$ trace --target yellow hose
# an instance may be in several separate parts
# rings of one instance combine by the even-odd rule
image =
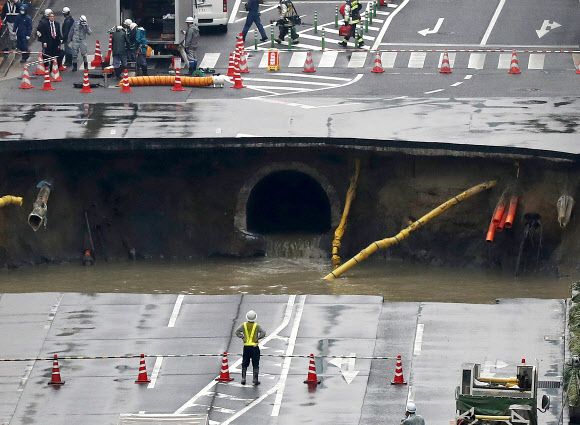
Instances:
[[[23,198],[9,195],[7,195],[0,198],[0,208],[10,204],[13,204],[18,206],[22,206],[22,204]]]
[[[330,279],[336,278],[355,265],[367,258],[379,249],[386,248],[394,244],[400,243],[400,241],[408,237],[410,233],[453,206],[459,203],[465,199],[484,190],[486,190],[496,185],[497,181],[494,180],[474,186],[442,204],[438,207],[416,221],[393,237],[384,239],[374,242],[354,257],[323,278]]]
[[[128,78],[130,86],[169,86],[174,85],[175,80],[175,76],[139,76]],[[181,76],[181,83],[183,87],[195,87],[208,86],[213,84],[213,79],[211,76],[205,77],[193,77]],[[123,80],[120,80],[118,86],[122,87]]]
[[[358,178],[360,170],[360,159],[357,158],[355,164],[355,172],[350,181],[350,185],[347,194],[344,211],[340,222],[336,230],[335,229],[334,239],[332,243],[333,247],[332,252],[332,261],[336,270],[340,265],[341,259],[338,253],[338,251],[341,245],[341,239],[345,231],[347,218],[348,216],[351,204],[355,197]]]

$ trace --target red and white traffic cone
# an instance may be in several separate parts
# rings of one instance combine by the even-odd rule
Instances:
[[[93,91],[90,87],[89,77],[88,73],[88,69],[85,69],[84,72],[83,83],[83,87],[80,93],[92,93]]]
[[[450,66],[450,64],[447,50],[445,50],[442,61],[441,66],[440,73],[452,73]]]
[[[62,61],[61,64],[58,68],[59,71],[66,71],[67,69],[67,67],[63,65]]]
[[[66,381],[62,381],[61,379],[57,356],[55,353],[54,357],[52,371],[52,377],[50,382],[48,382],[48,385],[53,385],[57,386],[64,385]]]
[[[91,63],[92,68],[93,67],[98,68],[102,66],[102,56],[100,48],[100,44],[99,40],[96,40],[95,55],[94,59]]]
[[[50,81],[53,82],[61,82],[62,80],[61,76],[60,78],[59,68],[56,60],[53,60],[52,71],[50,78]]]
[[[44,85],[40,90],[56,90],[51,85],[50,75],[48,69],[48,65],[45,72]]]
[[[227,72],[226,76],[233,77],[235,72],[235,66],[234,57],[234,53],[230,53],[228,68],[228,72]]]
[[[146,366],[144,356],[144,354],[141,354],[141,355],[138,378],[135,382],[136,383],[141,384],[145,383],[149,383],[152,382],[148,378],[146,370]]]
[[[110,65],[110,63],[112,52],[112,34],[110,34],[108,50],[107,55],[104,61],[105,65]]]
[[[174,86],[171,90],[172,91],[185,91],[185,90],[182,86],[180,74],[180,70],[181,69],[177,68],[175,77]]]
[[[222,364],[220,374],[220,376],[214,380],[221,382],[228,382],[233,380],[234,378],[230,377],[228,363],[227,356],[227,352],[224,352],[223,355],[222,360]]]
[[[238,68],[236,68],[233,79],[234,83],[234,84],[231,88],[237,89],[241,89],[247,87],[243,85],[243,82]]]
[[[580,75],[580,63],[579,65],[576,72],[577,75]]]
[[[307,55],[304,66],[303,71],[305,73],[312,73],[316,72],[315,67],[314,69],[312,57],[311,50],[308,50]]]
[[[512,54],[511,62],[510,67],[509,74],[520,74],[519,63],[518,63],[516,51],[514,50]]]
[[[39,53],[39,59],[38,57],[37,67],[33,75],[44,75],[45,73],[45,65],[44,65],[42,53]]]
[[[395,374],[394,380],[390,383],[393,385],[406,385],[407,383],[408,382],[404,381],[401,357],[402,356],[398,355],[397,360]]]
[[[315,364],[314,355],[310,353],[310,359],[307,380],[304,381],[304,383],[314,385],[320,384],[321,382],[317,377]]]
[[[247,63],[247,54],[244,50],[240,59],[239,68],[239,72],[242,73],[249,73],[249,71]]]
[[[374,73],[383,73],[385,72],[382,66],[381,52],[378,50],[377,50],[374,63],[374,66],[371,72]]]
[[[125,69],[123,79],[121,93],[132,93],[132,89],[131,91],[129,80],[128,73],[127,69]]]
[[[19,88],[20,89],[30,89],[34,88],[31,84],[27,65],[24,65],[24,69],[22,78],[22,82]]]

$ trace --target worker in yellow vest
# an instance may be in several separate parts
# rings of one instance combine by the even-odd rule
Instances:
[[[253,368],[253,384],[257,385],[261,384],[258,380],[259,369],[260,351],[258,341],[267,335],[260,325],[256,323],[257,315],[252,309],[246,313],[246,321],[235,332],[236,336],[243,339],[244,343],[242,366],[242,375],[241,384],[246,385],[246,372],[251,360]]]

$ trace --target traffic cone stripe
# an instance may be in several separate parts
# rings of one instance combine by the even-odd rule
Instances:
[[[49,384],[47,385],[63,385],[66,383],[65,382],[61,380],[61,378],[59,368],[57,355],[55,353],[54,357],[52,370],[52,374],[51,381],[47,383]]]
[[[228,68],[228,72],[227,72],[226,76],[233,77],[234,75],[235,70],[234,57],[234,53],[230,53]]]
[[[124,75],[123,79],[122,88],[120,92],[123,93],[131,93],[133,92],[130,87],[128,73],[127,69],[124,70]]]
[[[314,385],[320,384],[321,381],[317,378],[315,365],[314,356],[313,354],[310,354],[310,359],[307,380],[304,381],[304,383]]]
[[[139,371],[138,379],[134,382],[139,384],[143,383],[147,383],[152,382],[148,378],[146,370],[146,366],[144,356],[144,354],[141,354],[140,364]]]
[[[227,352],[224,352],[222,358],[222,364],[219,378],[214,379],[219,382],[228,382],[233,380],[234,378],[230,377],[228,364],[227,357]]]
[[[316,71],[314,67],[312,57],[311,50],[308,50],[304,66],[303,72],[308,73],[313,73]]]
[[[31,84],[27,65],[24,65],[24,69],[22,78],[22,82],[19,88],[20,89],[30,89],[34,88]]]
[[[443,57],[441,66],[440,73],[452,73],[450,66],[450,64],[447,50],[445,50]]]
[[[172,91],[185,91],[185,90],[182,86],[180,74],[180,70],[181,69],[177,68],[175,77],[174,86],[171,90]]]
[[[520,74],[521,72],[519,68],[519,63],[518,63],[516,51],[514,50],[512,54],[512,57],[510,67],[509,74]]]
[[[80,93],[92,93],[93,91],[90,87],[89,77],[88,75],[88,71],[86,68],[84,71],[83,86],[82,91],[81,89]],[[90,252],[89,250],[89,254],[90,256]]]
[[[95,57],[91,64],[92,67],[101,67],[102,65],[102,56],[100,48],[100,44],[99,40],[96,40],[95,55]]]
[[[50,74],[49,76],[48,65],[45,71],[44,85],[43,86],[40,90],[54,90],[56,89],[51,86]]]
[[[59,72],[59,68],[56,60],[53,60],[52,71],[52,73],[50,77],[50,81],[53,82],[60,82],[63,80],[62,79]]]
[[[374,67],[371,72],[374,73],[383,73],[385,72],[382,66],[381,53],[379,50],[377,50],[374,63]]]
[[[395,374],[394,380],[390,383],[393,385],[406,385],[407,383],[408,382],[404,381],[403,375],[402,362],[401,357],[402,356],[398,355],[397,360]]]

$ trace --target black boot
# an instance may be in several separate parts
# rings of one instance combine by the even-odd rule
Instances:
[[[71,66],[73,61],[72,60],[72,54],[65,54],[65,66]]]
[[[114,72],[116,79],[120,80],[121,78],[121,76],[122,72],[120,68],[114,68]]]
[[[84,61],[84,69],[87,70],[88,70],[88,61]]]
[[[77,70],[77,62],[73,62],[72,65],[73,69],[72,67],[72,72],[76,72]]]
[[[247,368],[242,367],[242,371],[241,373],[242,375],[241,380],[241,384],[244,385],[246,384],[246,376]]]
[[[260,381],[258,379],[259,372],[259,368],[254,368],[253,371],[253,384],[256,385],[260,385]]]

